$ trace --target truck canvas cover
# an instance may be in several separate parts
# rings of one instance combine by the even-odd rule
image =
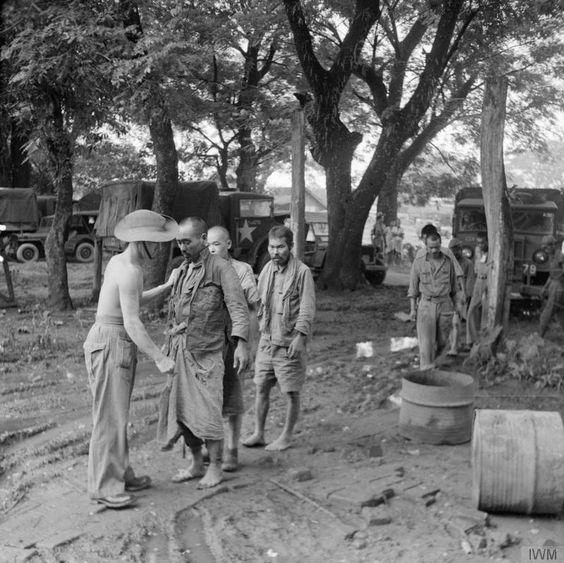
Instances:
[[[6,226],[7,231],[32,231],[36,230],[39,224],[40,218],[36,194],[32,189],[20,188],[0,188],[0,223]]]
[[[107,184],[102,187],[102,194],[99,212],[95,227],[97,236],[103,238],[113,236],[115,226],[118,221],[130,212],[140,209],[151,209],[152,205],[155,183],[150,182],[131,180]],[[179,221],[190,216],[198,216],[204,218],[210,226],[221,223],[219,208],[219,192],[215,182],[205,181],[201,182],[180,182],[179,187],[171,215],[175,220]]]

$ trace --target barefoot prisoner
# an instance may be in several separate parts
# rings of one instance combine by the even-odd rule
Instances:
[[[313,278],[309,268],[292,255],[293,232],[285,226],[276,226],[270,230],[268,248],[271,260],[263,269],[258,280],[259,297],[261,301],[258,314],[260,333],[260,339],[255,364],[256,406],[254,434],[242,442],[247,447],[265,446],[265,425],[268,412],[270,392],[277,382],[287,398],[287,408],[285,424],[282,434],[264,449],[271,451],[280,451],[288,448],[292,445],[293,431],[300,411],[300,392],[305,381],[306,363],[306,341],[310,335],[315,313],[315,294]]]
[[[235,271],[228,261],[218,256],[211,255],[207,247],[207,224],[202,218],[192,217],[180,222],[177,242],[185,259],[178,270],[169,304],[170,324],[168,345],[175,364],[168,400],[160,401],[159,440],[164,443],[173,440],[179,427],[192,455],[191,465],[174,476],[172,480],[177,483],[201,477],[198,488],[209,488],[218,485],[222,480],[223,419],[222,415],[225,335],[229,320],[226,309],[231,321],[231,337],[236,344],[234,352],[234,366],[240,372],[247,368],[249,357],[247,343],[249,328],[249,313],[241,285]],[[201,450],[205,441],[211,460],[206,471]]]

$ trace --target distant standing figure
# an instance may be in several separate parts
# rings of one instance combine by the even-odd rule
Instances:
[[[378,212],[376,217],[376,221],[371,232],[371,240],[373,245],[375,249],[379,250],[383,255],[386,251],[386,228],[384,224],[384,215],[382,212]]]
[[[550,235],[542,238],[541,246],[549,256],[550,264],[550,273],[541,295],[547,299],[540,317],[539,332],[540,336],[544,337],[548,329],[552,317],[556,316],[562,328],[564,329],[564,290],[563,286],[564,280],[564,255],[556,248],[557,242],[554,236]]]
[[[477,246],[476,259],[474,263],[475,279],[474,287],[467,314],[467,331],[466,338],[468,346],[472,346],[479,338],[481,330],[486,327],[488,318],[488,281],[489,273],[492,265],[488,258],[488,241],[486,232],[481,232],[477,234]]]
[[[139,491],[152,485],[149,476],[136,477],[130,465],[127,436],[128,414],[131,395],[134,385],[138,348],[150,357],[161,373],[170,373],[174,367],[174,361],[164,354],[149,336],[139,316],[140,303],[170,290],[174,281],[172,274],[167,283],[143,293],[143,270],[156,249],[154,243],[169,241],[176,237],[178,226],[174,220],[147,210],[139,210],[127,215],[116,225],[114,233],[117,239],[130,243],[123,252],[111,258],[106,268],[97,308],[95,323],[90,330],[84,344],[85,359],[90,386],[93,397],[93,426],[88,459],[88,490],[90,498],[112,509],[123,508],[132,504],[136,498],[124,493]]]
[[[223,383],[223,407],[222,414],[227,420],[228,431],[226,435],[222,471],[232,472],[238,470],[238,446],[244,410],[243,394],[241,378],[233,366],[233,359],[235,344],[227,333],[227,341],[224,358],[225,368]],[[214,226],[208,230],[208,247],[211,255],[221,256],[231,264],[237,274],[243,290],[249,311],[250,324],[249,343],[252,357],[256,347],[256,336],[258,332],[256,313],[260,302],[254,272],[249,264],[232,258],[229,253],[232,243],[229,232],[223,226]]]
[[[289,448],[292,443],[294,427],[298,419],[300,407],[300,393],[305,381],[306,367],[306,342],[311,333],[315,312],[315,291],[311,270],[291,253],[293,245],[293,232],[285,226],[270,229],[268,248],[271,260],[264,268],[259,276],[258,287],[261,303],[259,309],[260,340],[255,365],[256,398],[255,403],[255,429],[253,434],[242,443],[248,447],[265,446],[265,425],[269,407],[270,390],[278,383],[287,400],[286,420],[282,433],[275,441],[266,446],[267,451],[280,451]]]
[[[402,255],[402,248],[404,236],[404,232],[402,228],[400,219],[397,219],[394,227],[392,227],[392,236],[393,256],[394,262],[398,265],[400,264]]]

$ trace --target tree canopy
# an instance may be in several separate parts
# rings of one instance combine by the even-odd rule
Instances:
[[[431,186],[449,193],[475,169],[475,164],[452,151],[428,149],[441,131],[457,122],[456,140],[478,146],[483,80],[492,69],[509,79],[507,128],[517,150],[543,149],[546,139],[541,123],[563,104],[559,89],[563,66],[561,1],[408,0],[286,0],[276,3],[267,0],[203,1],[69,0],[13,0],[3,5],[1,68],[1,123],[13,120],[25,135],[27,154],[39,150],[58,195],[58,217],[55,222],[52,254],[62,263],[63,222],[70,211],[74,162],[78,157],[84,170],[86,153],[122,161],[117,173],[129,162],[138,173],[156,176],[156,210],[166,211],[177,185],[179,157],[198,174],[209,175],[213,169],[223,186],[260,190],[268,173],[289,160],[290,114],[301,102],[307,119],[308,150],[325,171],[329,218],[329,247],[322,284],[353,289],[359,278],[362,229],[375,198],[389,220],[395,217],[399,194],[408,185],[415,199],[424,200]],[[96,139],[101,123],[121,131],[141,126],[150,132],[154,164],[133,166],[139,154]],[[351,171],[363,156],[365,166],[357,178]],[[64,293],[65,280],[61,279],[51,290]],[[88,176],[104,179],[92,169]]]

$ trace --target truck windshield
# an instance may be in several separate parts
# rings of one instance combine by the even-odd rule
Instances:
[[[552,234],[554,231],[554,213],[545,211],[539,211],[531,209],[518,209],[512,208],[513,231],[518,232],[522,232],[534,234]],[[460,209],[458,213],[458,227],[459,232],[469,232],[486,231],[487,227],[485,213],[483,209],[475,208],[477,209]]]
[[[530,210],[513,210],[512,214],[513,224],[513,230],[519,232],[523,232],[541,234],[552,234],[554,231],[554,214],[549,212],[537,212]]]
[[[270,217],[271,211],[271,200],[249,199],[240,199],[240,217],[250,217]]]
[[[459,209],[458,228],[459,232],[473,232],[486,231],[487,229],[486,219],[484,210],[479,208],[471,209]]]

